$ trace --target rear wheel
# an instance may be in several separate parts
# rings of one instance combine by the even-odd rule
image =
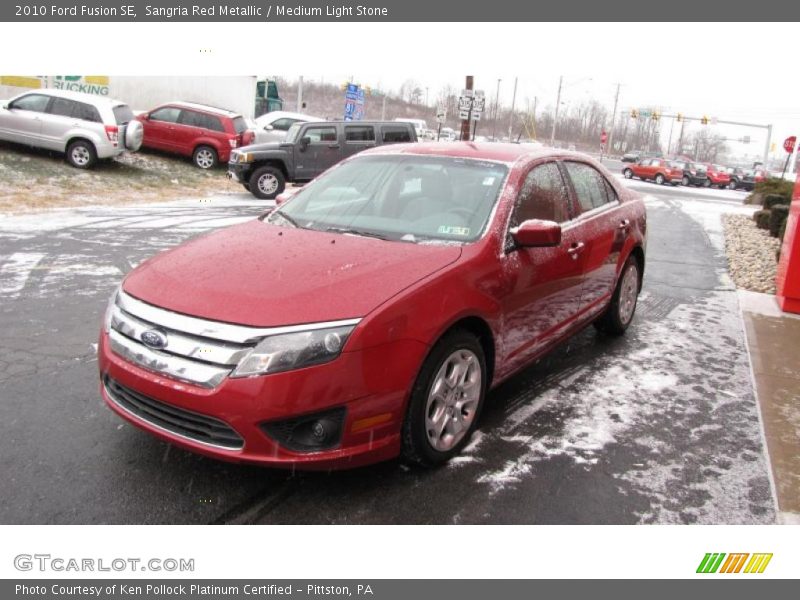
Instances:
[[[703,185],[705,187],[711,187],[711,182],[709,179],[705,179],[707,180],[704,180]]]
[[[637,303],[639,288],[639,267],[638,262],[634,256],[629,256],[625,264],[608,308],[604,314],[595,321],[594,325],[600,331],[613,335],[620,335],[624,333],[633,319]]]
[[[655,183],[659,185],[663,185],[665,181],[665,180],[664,176],[660,173],[658,173],[655,178]]]
[[[737,186],[736,182],[732,180],[728,185],[728,189],[733,190],[734,190],[738,187]]]
[[[633,173],[631,169],[625,169],[623,172],[625,178],[628,179],[632,179],[633,177]]]
[[[249,183],[251,193],[258,198],[263,199],[273,199],[285,190],[285,178],[280,169],[272,166],[264,166],[255,170],[250,178]]]
[[[456,329],[442,338],[435,346],[425,361],[412,390],[409,406],[402,428],[402,457],[408,461],[426,466],[432,466],[446,461],[458,453],[468,441],[475,428],[483,404],[487,383],[485,357],[478,338],[470,332]]]
[[[682,180],[681,181],[682,185],[687,186],[691,185],[690,184],[690,180],[688,176],[683,176]]]
[[[68,146],[66,154],[66,159],[71,166],[81,169],[90,169],[97,161],[97,156],[95,148],[91,142],[84,140],[78,140],[73,142]]]
[[[196,166],[202,169],[207,170],[216,167],[218,163],[218,156],[216,150],[209,146],[198,146],[193,153],[193,161]]]

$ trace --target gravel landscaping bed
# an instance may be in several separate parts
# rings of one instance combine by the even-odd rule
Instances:
[[[729,273],[737,287],[751,291],[774,294],[777,264],[776,253],[781,243],[779,239],[770,236],[768,231],[757,228],[752,218],[747,216],[727,214],[723,216],[723,225],[725,237],[725,248],[729,266]]]

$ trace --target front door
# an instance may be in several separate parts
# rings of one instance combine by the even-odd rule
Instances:
[[[570,225],[573,214],[568,188],[556,163],[550,162],[534,166],[526,176],[520,190],[509,226],[509,230],[527,220],[536,219],[555,221],[562,225],[562,241],[558,246],[537,248],[514,248],[510,241],[501,260],[505,294],[501,301],[506,318],[503,327],[504,371],[510,372],[525,363],[535,354],[549,343],[555,340],[574,319],[579,307],[583,271],[580,232]]]
[[[4,132],[4,136],[11,141],[39,146],[41,140],[42,122],[43,117],[51,98],[42,94],[29,94],[13,101],[6,110],[0,112],[0,129]]]
[[[173,152],[177,150],[175,139],[175,129],[182,109],[175,107],[168,106],[157,109],[150,113],[148,118],[143,122],[143,146]]]
[[[305,128],[301,133],[295,147],[295,178],[299,180],[308,180],[312,179],[335,164],[341,159],[340,146],[336,126],[332,125],[312,125]],[[308,138],[308,142],[305,146],[302,142],[302,138]]]

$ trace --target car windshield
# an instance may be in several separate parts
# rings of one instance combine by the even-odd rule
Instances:
[[[693,169],[700,171],[704,171],[706,170],[706,166],[702,164],[697,163],[693,163],[692,166]]]
[[[478,240],[485,228],[506,176],[507,168],[499,163],[450,157],[402,155],[362,156],[335,168],[298,193],[287,203],[267,217],[266,221],[276,225],[353,234],[407,242],[469,242]]]
[[[288,143],[292,143],[296,142],[299,134],[301,127],[304,123],[299,122],[291,125],[287,131],[285,141]]]

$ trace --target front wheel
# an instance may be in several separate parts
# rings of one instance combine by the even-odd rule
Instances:
[[[731,181],[728,185],[728,189],[732,190],[736,190],[737,186],[735,181]]]
[[[659,174],[656,175],[655,179],[655,183],[659,185],[663,185],[665,181],[665,179],[663,175],[659,173]]]
[[[681,182],[683,186],[689,186],[690,184],[690,180],[688,176],[683,176]]]
[[[284,191],[286,182],[283,174],[280,169],[270,166],[264,166],[255,170],[251,176],[249,182],[250,190],[253,195],[258,198],[271,200]]]
[[[624,333],[632,321],[636,308],[638,296],[640,275],[638,262],[634,256],[630,256],[625,264],[608,308],[602,316],[595,321],[594,325],[600,331],[613,335],[620,335]]]
[[[484,353],[477,337],[471,333],[460,329],[448,334],[437,343],[425,361],[412,391],[408,409],[402,431],[402,455],[405,460],[425,466],[432,466],[445,462],[459,452],[468,441],[476,425],[482,407],[487,386],[487,371]]]
[[[633,173],[631,169],[625,169],[623,172],[625,178],[628,179],[632,179],[633,177]]]
[[[707,180],[704,180],[703,185],[705,187],[711,187],[712,184],[710,180],[709,179],[705,179]]]

